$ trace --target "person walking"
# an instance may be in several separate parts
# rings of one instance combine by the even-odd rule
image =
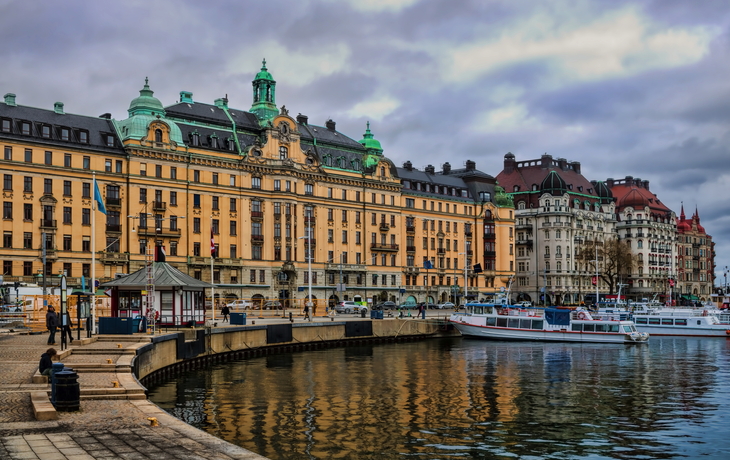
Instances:
[[[69,341],[69,343],[73,343],[73,337],[72,330],[73,324],[71,320],[70,314],[67,310],[64,316],[65,318],[65,323],[66,324],[62,325],[62,329],[61,334],[63,339],[64,334],[67,334]]]
[[[230,311],[229,307],[226,305],[222,308],[221,312],[223,316],[223,322],[228,322],[228,318]]]
[[[311,318],[309,312],[309,307],[308,303],[305,303],[304,310],[304,320],[308,320],[311,321]]]
[[[47,345],[56,345],[55,340],[55,336],[57,328],[59,324],[58,317],[53,306],[49,306],[46,316],[46,325],[49,335]]]

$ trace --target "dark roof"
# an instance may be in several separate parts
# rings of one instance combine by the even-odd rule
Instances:
[[[196,102],[194,103],[181,102],[165,108],[167,118],[188,120],[193,121],[202,121],[232,128],[231,122],[223,109],[215,105]],[[235,121],[237,129],[246,129],[256,131],[261,129],[258,119],[255,115],[249,112],[241,110],[228,108],[231,118]]]
[[[318,145],[323,142],[331,145],[334,147],[338,146],[347,147],[365,154],[365,149],[360,143],[345,135],[337,131],[334,131],[324,127],[314,125],[298,123],[298,128],[301,134],[301,139],[312,142],[316,139]]]
[[[124,152],[113,125],[111,119],[78,115],[66,113],[57,113],[53,110],[43,109],[18,105],[9,105],[0,101],[0,118],[11,119],[11,132],[0,131],[0,137],[26,142],[31,140],[40,144],[46,144],[60,147],[84,149],[122,155]],[[31,130],[30,135],[23,135],[21,129],[21,121],[31,122]],[[41,130],[43,125],[51,126],[51,132],[50,137],[43,137]],[[70,134],[69,141],[61,138],[61,128],[70,128]],[[88,132],[88,143],[80,143],[79,138],[79,131]],[[114,147],[107,146],[107,139],[109,135],[113,136],[115,145]]]
[[[185,290],[193,290],[197,291],[212,287],[209,283],[196,279],[184,273],[165,262],[153,262],[153,279],[155,288],[164,288],[181,287]],[[147,285],[147,267],[144,267],[139,270],[126,276],[101,284],[101,287],[142,287]]]

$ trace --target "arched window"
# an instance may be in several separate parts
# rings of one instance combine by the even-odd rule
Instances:
[[[514,193],[515,192],[518,192],[520,188],[520,186],[519,185],[515,185],[513,188]]]
[[[526,203],[523,201],[519,201],[518,204],[518,210],[522,210],[526,209]]]
[[[163,142],[162,131],[161,129],[156,129],[155,132],[155,142],[159,143]]]
[[[643,247],[643,242],[642,240],[638,240],[637,244],[637,248],[640,249],[644,248]]]
[[[385,167],[381,166],[380,169],[380,174],[383,178],[385,175]]]
[[[561,237],[561,232],[560,230],[556,230],[556,236],[555,234],[556,239],[560,239]]]
[[[279,149],[279,159],[282,160],[289,158],[288,157],[288,151],[287,147],[283,146],[280,146]]]

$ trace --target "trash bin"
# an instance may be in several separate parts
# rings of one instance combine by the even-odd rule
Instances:
[[[367,310],[363,309],[359,312],[361,313],[361,318],[366,318],[367,312]]]
[[[384,319],[384,311],[382,310],[378,310],[374,312],[375,314],[375,319]]]
[[[113,317],[100,317],[98,325],[99,329],[99,334],[132,334],[138,330],[141,318]]]
[[[57,411],[78,411],[80,407],[80,390],[78,380],[78,376],[76,372],[69,368],[65,368],[60,372],[56,372],[54,375],[56,390],[55,407]]]
[[[246,325],[246,321],[247,315],[246,313],[230,313],[229,317],[231,326],[232,325]]]

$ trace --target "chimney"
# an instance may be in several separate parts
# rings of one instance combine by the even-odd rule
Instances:
[[[566,159],[564,158],[558,158],[557,160],[559,167],[562,171],[566,171],[567,169],[568,163]]]
[[[12,93],[6,93],[4,96],[4,100],[6,105],[11,106],[16,106],[16,102],[15,101],[16,95]]]
[[[552,156],[546,153],[541,156],[541,167],[542,169],[546,169],[550,167],[552,162]]]
[[[476,168],[476,164],[475,162],[471,160],[467,160],[465,166],[466,166],[466,170],[470,171],[474,171]]]
[[[505,173],[507,174],[511,174],[515,169],[515,156],[510,152],[508,152],[504,157],[504,164],[503,168]]]
[[[106,119],[111,119],[111,113],[104,113],[100,115],[99,118]]]
[[[573,169],[577,174],[581,174],[581,163],[576,161],[569,164],[573,167]]]
[[[298,123],[302,125],[307,125],[308,123],[308,117],[299,113],[296,118],[297,122]]]
[[[612,178],[608,178],[605,183],[606,183],[607,187],[610,189],[614,187],[614,179]]]
[[[193,94],[194,93],[187,91],[181,91],[180,94],[180,102],[183,103],[190,103],[190,104],[194,103],[193,98],[192,100]]]
[[[55,102],[54,105],[54,112],[58,114],[64,114],[64,104],[61,102]]]
[[[411,161],[406,161],[403,166],[407,171],[411,171],[413,170],[412,163]]]
[[[328,119],[325,124],[326,128],[331,131],[335,131],[336,124],[332,119]]]
[[[650,189],[649,184],[649,180],[644,180],[643,182],[643,186],[648,192]]]
[[[222,109],[227,109],[228,107],[228,99],[226,98],[219,98],[214,101],[215,106]]]
[[[450,173],[451,169],[450,163],[449,162],[445,162],[442,167],[442,171],[443,175],[447,175]]]
[[[425,169],[425,172],[430,175],[434,175],[435,173],[435,168],[434,166],[429,164]]]

